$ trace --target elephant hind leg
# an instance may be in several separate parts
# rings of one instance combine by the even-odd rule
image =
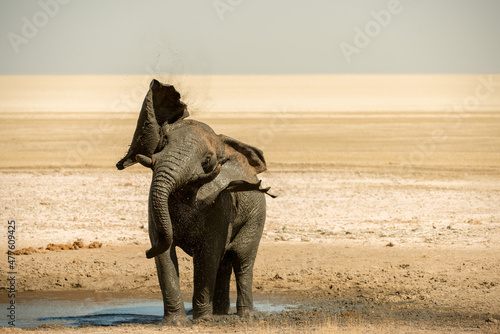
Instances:
[[[233,259],[233,267],[235,275],[237,287],[237,312],[239,316],[249,316],[253,314],[253,299],[252,292],[253,270],[254,264],[257,254],[258,248],[264,227],[265,219],[265,199],[263,193],[252,192],[247,196],[253,196],[253,202],[256,208],[247,218],[246,224],[242,227],[230,245],[230,249],[234,252]]]
[[[237,287],[237,314],[242,317],[247,316],[251,316],[253,312],[253,298],[252,291],[253,269],[254,262],[252,258],[251,261],[246,261],[249,259],[241,261],[242,260],[234,260],[234,268]]]
[[[229,313],[230,303],[230,280],[232,272],[232,252],[227,252],[221,262],[218,271],[216,280],[216,284],[214,293],[213,310],[213,314],[220,315],[226,315]]]

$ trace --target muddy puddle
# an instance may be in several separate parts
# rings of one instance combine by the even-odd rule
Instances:
[[[163,305],[160,294],[136,294],[83,292],[48,292],[40,293],[27,292],[16,295],[16,327],[23,328],[33,328],[45,324],[81,327],[85,325],[94,326],[115,326],[125,324],[156,324],[161,322],[163,314]],[[254,309],[266,314],[300,309],[302,306],[291,303],[287,303],[285,299],[276,296],[254,295]],[[184,302],[188,318],[192,319],[191,311],[192,307],[191,302]],[[5,300],[2,295],[0,307],[5,310],[9,305],[9,300]],[[236,296],[232,296],[232,301],[230,313],[236,313],[235,305]],[[0,326],[8,326],[7,320],[1,319]],[[192,296],[184,296],[184,300],[190,300]]]

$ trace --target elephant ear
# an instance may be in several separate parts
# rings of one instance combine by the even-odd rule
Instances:
[[[197,194],[196,198],[198,205],[209,205],[214,202],[221,191],[226,190],[235,192],[238,191],[244,191],[257,190],[267,193],[270,188],[261,188],[261,181],[257,178],[257,174],[263,172],[267,169],[265,160],[262,151],[259,149],[224,135],[218,135],[222,143],[220,152],[217,153],[222,159],[220,172],[214,180],[201,186]]]
[[[150,85],[150,91],[152,91],[152,99],[155,118],[160,127],[165,123],[171,124],[181,119],[188,117],[189,113],[185,104],[180,99],[180,93],[171,85],[161,83],[155,79],[153,79]]]
[[[125,157],[119,161],[116,165],[118,169],[123,169],[136,163],[136,155],[140,154],[150,158],[156,150],[163,139],[161,131],[161,126],[165,123],[173,123],[189,116],[186,106],[180,99],[180,95],[172,85],[163,84],[154,79],[151,83],[143,103],[139,116],[131,145]]]

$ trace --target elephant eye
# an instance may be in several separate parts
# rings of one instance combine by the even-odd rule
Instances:
[[[211,156],[206,156],[202,164],[205,166],[210,164],[211,160]]]
[[[206,156],[202,163],[202,166],[205,172],[207,172],[211,170],[212,164],[212,155],[207,155],[209,156]]]
[[[160,130],[160,139],[157,146],[155,150],[155,153],[161,151],[168,143],[168,138],[164,132],[163,131],[161,127]]]

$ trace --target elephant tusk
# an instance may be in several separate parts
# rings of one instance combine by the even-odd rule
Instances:
[[[155,158],[150,158],[146,156],[141,154],[137,154],[135,158],[137,162],[146,167],[151,168],[153,167],[155,162],[154,159]]]

